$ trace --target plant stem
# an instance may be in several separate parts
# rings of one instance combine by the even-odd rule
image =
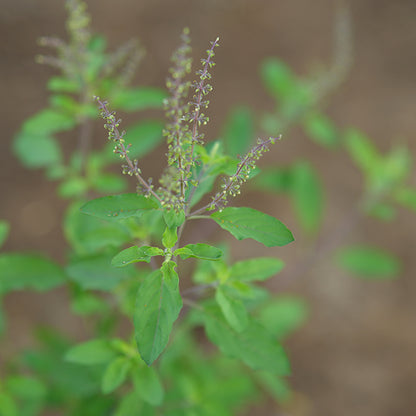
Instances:
[[[85,117],[82,121],[79,132],[78,145],[78,149],[80,157],[80,165],[81,173],[83,176],[86,172],[86,164],[91,144],[92,133],[93,129],[93,124],[89,118]]]

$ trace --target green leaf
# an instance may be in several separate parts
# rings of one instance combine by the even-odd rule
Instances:
[[[163,210],[163,217],[166,224],[169,228],[179,227],[184,223],[185,219],[185,214],[184,210],[180,210],[178,213],[174,209],[166,210],[167,209]]]
[[[152,256],[163,256],[165,252],[161,249],[156,247],[146,246],[142,246],[140,247],[136,246],[132,246],[122,251],[112,258],[111,264],[116,267],[123,267],[135,262],[141,262],[143,261],[149,263]]]
[[[127,90],[119,89],[112,99],[112,105],[118,109],[128,111],[135,111],[154,108],[162,108],[164,99],[168,96],[165,90],[159,88],[149,87],[140,87],[138,88],[131,88]]]
[[[221,135],[223,139],[227,153],[232,156],[243,155],[248,151],[254,138],[254,121],[250,110],[246,107],[237,107],[231,112],[226,121],[223,132]]]
[[[293,73],[289,67],[281,61],[275,58],[269,58],[263,62],[261,66],[261,78],[266,89],[277,99],[282,99],[292,96],[293,91],[297,89],[297,81]]]
[[[131,362],[129,358],[123,357],[118,357],[111,361],[106,369],[103,376],[101,385],[103,394],[107,394],[110,393],[117,389],[126,379],[128,372],[131,367]]]
[[[64,131],[72,129],[76,125],[76,121],[74,117],[55,110],[49,109],[42,110],[25,121],[22,127],[22,131],[28,133],[34,133],[38,135],[45,135],[52,134],[57,132]]]
[[[415,189],[408,187],[404,187],[397,190],[394,196],[396,202],[405,207],[415,212],[416,212],[416,189]]]
[[[241,207],[228,207],[222,211],[211,214],[211,217],[224,229],[230,232],[236,239],[241,240],[247,238],[251,238],[269,247],[286,245],[294,240],[292,233],[287,229],[285,225],[275,218],[251,208]]]
[[[5,333],[7,326],[6,317],[4,312],[3,309],[1,298],[0,299],[0,340]]]
[[[98,339],[94,339],[74,346],[67,351],[65,355],[65,360],[74,363],[85,365],[89,365],[104,364],[109,362],[115,358],[116,353],[112,347],[110,342],[106,340]]]
[[[124,244],[132,240],[133,236],[130,232],[129,228],[121,221],[117,222],[110,222],[101,220],[97,218],[85,215],[80,212],[80,206],[83,204],[78,202],[71,205],[67,211],[64,222],[64,228],[65,236],[78,253],[83,254],[90,253],[94,253],[105,248],[119,248]]]
[[[268,331],[279,339],[283,339],[287,337],[298,328],[306,321],[308,314],[308,309],[305,301],[301,298],[289,296],[281,296],[275,299],[261,307],[258,319]]]
[[[108,305],[105,300],[101,298],[95,294],[90,293],[86,291],[81,290],[75,294],[72,300],[71,305],[71,310],[76,314],[83,316],[90,315],[96,313],[105,313],[109,309]]]
[[[179,281],[178,276],[174,269],[175,263],[169,262],[163,264],[162,268],[148,275],[138,290],[134,317],[135,337],[141,357],[147,365],[151,365],[159,356],[167,345],[173,324],[177,318],[182,307],[182,300],[179,291]]]
[[[36,132],[31,132],[21,131],[15,138],[13,145],[13,149],[14,153],[27,168],[40,168],[58,164],[62,162],[62,153],[59,146],[53,137],[46,134],[39,134]]]
[[[64,94],[54,94],[49,97],[50,106],[56,110],[61,111],[66,114],[66,113],[71,114],[78,116],[78,113],[80,109],[80,105],[74,98]]]
[[[129,156],[132,158],[142,158],[156,148],[163,138],[163,132],[164,124],[158,120],[144,120],[127,127],[127,132],[125,136],[126,143],[132,145],[129,149]],[[111,148],[115,147],[112,143]]]
[[[87,49],[92,52],[104,52],[106,48],[107,44],[107,41],[105,37],[101,35],[97,35],[95,34],[90,37],[89,42],[87,46]]]
[[[123,194],[98,198],[88,202],[80,208],[81,212],[96,217],[107,220],[114,220],[131,217],[132,216],[138,217],[145,211],[157,208],[157,204],[150,199],[142,195],[138,195],[134,193],[126,193],[128,194]]]
[[[74,93],[79,91],[80,87],[79,83],[73,80],[68,79],[63,77],[53,76],[55,77],[50,78],[47,84],[47,88],[51,91],[56,92],[61,92]]]
[[[58,193],[60,197],[65,198],[80,198],[87,192],[88,188],[88,181],[83,177],[76,176],[67,178],[62,182],[61,182],[58,188]]]
[[[92,188],[98,192],[103,193],[115,193],[124,191],[127,187],[125,179],[118,174],[103,173],[99,173],[97,176],[92,179],[91,184]]]
[[[260,372],[256,372],[254,376],[257,380],[261,387],[273,397],[280,403],[285,403],[292,399],[293,393],[290,388],[286,380],[273,374],[266,371],[262,371]]]
[[[65,274],[60,266],[48,259],[42,256],[34,254],[10,253],[0,255],[0,294],[9,292],[15,290],[29,289],[39,291],[45,291],[50,290],[63,284],[67,279]]]
[[[327,148],[333,148],[337,146],[340,142],[339,138],[338,133],[334,124],[331,119],[324,115],[324,114],[312,112],[313,113],[308,114],[304,121],[304,127],[305,131],[312,140],[321,145]]]
[[[10,227],[8,223],[4,220],[0,220],[0,247],[3,245],[7,238],[9,231]]]
[[[366,278],[380,279],[387,278],[393,278],[397,276],[401,269],[400,261],[389,253],[383,250],[374,247],[364,246],[352,246],[342,249],[337,255],[337,261],[339,265],[350,272]]]
[[[176,243],[178,239],[177,232],[177,228],[175,227],[172,228],[166,227],[162,237],[162,243],[165,248],[169,248],[169,249],[173,248]]]
[[[138,415],[153,416],[157,416],[158,409],[153,406],[143,402],[136,391],[133,391],[123,395],[120,399],[116,410],[113,416],[132,416],[132,408],[137,413],[134,413]]]
[[[410,150],[404,146],[395,146],[383,160],[383,172],[385,176],[388,183],[393,186],[401,182],[407,178],[411,172],[412,166],[412,156]]]
[[[323,195],[323,190],[319,178],[309,163],[301,160],[292,166],[283,168],[274,168],[264,171],[254,181],[254,186],[269,191],[280,193],[288,193],[292,198],[296,213],[302,226],[307,232],[312,233],[316,232],[322,221],[324,200]]]
[[[268,257],[261,257],[237,262],[231,266],[230,271],[229,278],[233,280],[244,281],[262,281],[267,279],[275,275],[281,271],[284,266],[284,262],[280,259]]]
[[[220,311],[210,310],[205,313],[205,327],[208,338],[215,344],[216,344],[225,355],[242,360],[247,365],[256,370],[266,370],[281,375],[286,375],[290,374],[290,366],[286,355],[281,345],[260,325],[252,321],[245,330],[241,332],[236,331],[225,322]]]
[[[218,286],[216,292],[215,299],[228,323],[235,331],[240,332],[246,328],[248,324],[248,316],[247,311],[242,301],[232,296],[232,292],[226,290],[227,288],[222,286]]]
[[[292,173],[292,193],[291,193],[295,210],[302,226],[308,233],[316,233],[320,227],[323,215],[323,190],[318,176],[308,162],[299,162],[293,166]]]
[[[196,188],[187,187],[187,193],[186,198],[187,198],[192,195],[192,199],[190,201],[190,206],[193,206],[199,202],[202,198],[205,195],[212,190],[214,184],[216,179],[220,174],[224,174],[228,175],[226,172],[229,168],[232,163],[233,163],[234,159],[227,157],[223,156],[216,158],[214,157],[206,162],[203,167],[200,166],[196,168],[197,176],[203,171],[202,177],[198,180],[198,184]],[[234,174],[235,170],[231,173]],[[193,194],[191,195],[191,191]]]
[[[75,281],[84,289],[93,289],[107,291],[114,289],[119,283],[134,276],[135,271],[131,268],[112,268],[110,264],[110,256],[99,254],[95,254],[82,257],[74,257],[66,268],[66,271],[71,280]]]
[[[15,375],[17,376],[8,377],[6,383],[8,391],[15,397],[25,400],[37,400],[41,399],[45,397],[47,393],[47,389],[45,385],[40,381],[32,377]]]
[[[154,367],[141,367],[134,372],[133,380],[135,388],[135,390],[140,398],[144,401],[154,406],[158,406],[162,404],[164,397],[164,389],[157,372]]]
[[[395,208],[388,204],[382,203],[377,203],[367,208],[367,213],[370,215],[383,221],[392,221],[396,216],[396,212]]]
[[[369,174],[373,174],[379,169],[381,158],[377,150],[373,145],[369,138],[367,137],[361,132],[357,130],[349,129],[346,134],[344,138],[346,147],[352,158],[355,162],[365,173]]]
[[[0,415],[3,416],[16,416],[20,415],[16,404],[10,394],[7,393],[3,391],[0,391]]]
[[[205,260],[219,260],[223,254],[222,250],[207,244],[200,243],[196,244],[189,244],[183,247],[178,249],[174,251],[174,257],[179,255],[182,259],[186,259],[191,257],[200,259]]]
[[[257,190],[259,188],[263,190],[268,191],[280,193],[286,193],[291,191],[293,187],[293,171],[291,167],[287,167],[283,168],[271,168],[263,170],[259,176],[254,179],[254,186]]]

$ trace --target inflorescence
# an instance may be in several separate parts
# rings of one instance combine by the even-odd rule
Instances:
[[[207,210],[222,210],[227,205],[229,197],[234,197],[240,194],[241,185],[247,181],[258,160],[279,137],[265,140],[258,139],[257,143],[245,156],[240,158],[235,174],[224,179],[222,190],[212,197],[212,201],[203,207],[189,214],[187,210],[186,189],[190,186],[197,186],[197,182],[193,177],[193,168],[199,163],[198,156],[194,151],[196,145],[203,144],[204,135],[198,130],[202,125],[206,125],[210,119],[202,112],[208,108],[209,102],[205,97],[213,90],[209,82],[211,75],[209,71],[215,64],[213,61],[214,49],[218,46],[219,38],[212,42],[206,58],[201,60],[203,68],[196,72],[198,78],[193,84],[185,80],[191,69],[189,30],[185,29],[182,35],[182,43],[172,57],[173,67],[170,71],[170,76],[167,81],[167,86],[171,97],[165,100],[165,109],[168,120],[164,133],[167,138],[168,150],[168,166],[159,181],[161,186],[155,191],[151,181],[143,178],[137,160],[131,160],[128,155],[130,145],[125,145],[124,132],[119,132],[120,119],[116,119],[114,112],[110,112],[107,107],[107,102],[95,98],[99,105],[101,117],[105,120],[105,127],[108,131],[108,139],[115,143],[114,151],[126,162],[123,166],[123,173],[136,177],[139,182],[138,191],[148,196],[153,195],[166,209],[184,210],[188,216],[192,216]],[[187,102],[188,90],[193,89],[192,99]]]
[[[151,181],[146,181],[141,175],[141,171],[138,165],[138,159],[131,160],[128,155],[131,144],[125,145],[125,131],[120,132],[118,128],[121,122],[121,119],[116,119],[115,112],[111,112],[108,110],[106,101],[101,101],[99,97],[94,97],[99,105],[100,113],[101,118],[105,121],[104,127],[108,132],[108,140],[115,144],[113,152],[119,154],[120,158],[127,163],[122,165],[123,173],[131,176],[135,176],[139,182],[139,186],[138,191],[145,194],[145,196],[150,196],[151,193],[157,199],[162,202],[161,198],[154,192]]]
[[[134,39],[130,40],[108,55],[100,68],[96,68],[97,60],[91,50],[91,42],[94,38],[90,26],[90,19],[85,2],[81,0],[66,0],[66,7],[68,14],[67,29],[69,36],[68,42],[56,37],[43,37],[39,39],[39,45],[56,49],[56,56],[50,55],[39,55],[35,58],[38,63],[50,65],[61,69],[64,75],[70,79],[80,83],[84,93],[87,86],[98,85],[101,80],[111,77],[115,77],[117,86],[125,86],[131,81],[144,53],[138,41]],[[89,101],[92,90],[86,93]],[[90,70],[94,66],[94,71]]]
[[[219,38],[211,43],[211,48],[207,50],[207,58],[201,60],[203,68],[196,72],[199,78],[192,84],[184,78],[190,73],[192,60],[189,56],[191,51],[189,35],[189,29],[184,29],[182,36],[182,42],[177,51],[173,54],[172,61],[174,65],[170,72],[170,76],[167,81],[167,87],[171,95],[165,102],[166,117],[171,121],[167,124],[164,134],[167,138],[168,148],[168,173],[163,175],[161,182],[161,194],[167,208],[181,209],[185,208],[185,192],[192,177],[191,169],[198,163],[194,151],[196,144],[202,144],[204,135],[199,132],[199,126],[208,124],[209,118],[200,110],[206,110],[210,102],[204,98],[213,89],[208,81],[212,78],[209,70],[216,64],[212,61],[215,55],[214,49],[218,46]],[[186,102],[190,87],[194,91],[191,101]],[[170,182],[177,182],[177,186]],[[193,186],[197,184],[192,181]]]
[[[269,145],[274,144],[276,140],[280,140],[281,136],[277,138],[270,138],[266,140],[258,139],[256,144],[244,157],[240,157],[240,161],[237,167],[235,174],[223,179],[223,183],[221,186],[222,190],[212,197],[212,202],[192,213],[194,215],[206,210],[213,210],[217,209],[221,212],[228,203],[228,197],[237,197],[241,192],[241,185],[246,182],[250,178],[250,174],[256,166],[256,163],[264,153],[270,150]]]

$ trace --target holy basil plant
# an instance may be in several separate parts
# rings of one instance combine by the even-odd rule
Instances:
[[[270,247],[285,245],[293,241],[293,236],[283,223],[271,216],[249,207],[227,207],[229,198],[239,194],[241,185],[246,182],[257,161],[276,139],[260,140],[243,156],[235,162],[233,158],[225,155],[214,145],[211,152],[204,148],[203,133],[199,130],[208,120],[202,111],[209,107],[206,97],[212,88],[208,82],[218,39],[212,42],[206,58],[202,60],[202,69],[198,71],[199,78],[191,85],[184,79],[190,69],[189,61],[188,32],[183,32],[183,43],[173,57],[174,66],[167,84],[170,95],[165,104],[167,116],[169,120],[164,132],[168,145],[168,165],[160,180],[157,188],[143,176],[137,159],[131,159],[129,152],[128,134],[119,130],[120,120],[109,110],[107,102],[96,97],[114,151],[123,160],[123,172],[135,178],[138,183],[138,194],[125,194],[103,197],[91,200],[81,207],[81,212],[105,221],[122,223],[126,227],[140,223],[141,218],[159,215],[163,223],[160,235],[147,235],[146,244],[138,244],[124,249],[113,257],[112,264],[115,268],[133,267],[132,263],[148,263],[152,269],[142,279],[137,291],[133,315],[134,335],[139,354],[147,365],[151,365],[162,353],[168,344],[173,327],[185,305],[196,308],[204,323],[208,338],[227,355],[239,358],[254,369],[271,370],[281,375],[289,373],[289,365],[282,347],[263,327],[250,316],[245,297],[254,289],[247,281],[254,280],[265,259],[253,259],[251,265],[253,276],[243,279],[229,270],[225,263],[221,274],[214,278],[195,300],[181,294],[178,263],[190,259],[197,259],[202,262],[219,262],[223,256],[222,250],[203,241],[182,245],[181,240],[184,228],[189,221],[194,219],[214,222],[239,240],[250,238]],[[223,179],[222,189],[213,195],[210,202],[198,208],[193,207],[193,198],[201,183],[214,183],[217,176],[225,170],[229,170],[229,165],[235,166],[234,171]],[[218,162],[223,163],[224,159],[228,162],[223,169],[212,169]],[[206,295],[211,292],[215,294],[214,298],[200,299],[202,294]],[[272,268],[266,277],[272,277],[278,270]],[[192,98],[187,102],[187,94],[190,87]],[[204,187],[203,194],[210,188]]]
[[[167,414],[172,415],[229,415],[257,400],[263,392],[281,402],[290,399],[291,391],[285,378],[290,372],[290,365],[282,345],[283,340],[304,321],[307,313],[305,303],[296,297],[272,295],[262,284],[282,271],[284,262],[270,255],[233,261],[226,243],[227,233],[238,240],[251,239],[267,248],[283,246],[293,241],[292,232],[275,217],[247,206],[229,206],[230,199],[240,194],[243,184],[258,174],[257,161],[280,136],[253,141],[254,127],[247,108],[241,107],[235,110],[225,128],[222,140],[210,140],[205,144],[203,129],[207,122],[208,95],[212,89],[210,81],[218,39],[212,42],[193,83],[188,80],[191,69],[189,30],[184,30],[180,47],[174,54],[166,91],[148,86],[129,87],[135,68],[143,55],[137,41],[131,41],[109,54],[104,37],[92,34],[85,4],[79,0],[67,0],[69,41],[53,38],[42,38],[41,45],[55,49],[57,56],[40,56],[37,61],[57,67],[61,72],[47,83],[51,94],[48,106],[24,122],[13,143],[13,151],[27,168],[45,170],[47,178],[58,182],[58,194],[70,201],[62,224],[67,244],[61,265],[40,253],[0,253],[0,296],[22,289],[43,292],[65,287],[70,310],[91,333],[83,342],[75,342],[62,330],[40,327],[36,332],[37,346],[16,355],[0,383],[0,414],[32,416],[53,412],[67,415],[114,416]],[[164,136],[167,144],[167,164],[158,182],[143,176],[139,161],[159,145]],[[167,122],[160,117],[140,120],[121,131],[119,119],[98,96],[105,97],[118,112],[165,109]],[[98,116],[104,119],[109,141],[100,149],[92,149],[92,123]],[[123,173],[136,180],[137,192],[127,192],[128,180],[107,168],[121,160]],[[70,132],[77,139],[72,154],[65,156],[59,141]],[[0,221],[0,246],[6,238],[9,228],[7,221]],[[223,238],[223,242],[213,244],[209,237],[213,229]],[[0,332],[7,331],[5,317],[0,313]]]

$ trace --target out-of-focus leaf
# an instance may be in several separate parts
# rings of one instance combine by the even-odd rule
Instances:
[[[102,313],[108,310],[108,306],[104,299],[102,299],[95,294],[80,290],[73,298],[71,304],[71,310],[76,314],[83,316],[89,315],[95,313]]]
[[[93,189],[99,192],[104,193],[114,193],[121,192],[126,190],[127,186],[125,179],[119,175],[107,173],[101,173],[94,178],[91,185]]]
[[[243,281],[262,281],[267,279],[275,275],[281,271],[284,267],[284,263],[282,260],[275,258],[262,257],[260,258],[254,258],[240,261],[235,263],[231,266],[230,271],[229,278],[234,280]]]
[[[303,124],[305,131],[312,140],[321,145],[327,148],[333,148],[337,146],[340,142],[338,133],[334,124],[331,119],[324,115],[320,113],[310,113],[305,119]]]
[[[349,129],[346,134],[344,139],[347,149],[355,163],[368,174],[372,174],[379,169],[381,159],[379,154],[368,137],[367,137],[361,132],[357,130]]]
[[[106,48],[107,44],[107,41],[105,37],[101,35],[97,35],[95,34],[90,37],[90,39],[88,45],[88,50],[94,52],[104,52]]]
[[[112,104],[115,108],[126,111],[135,111],[154,108],[162,108],[164,99],[168,96],[165,90],[159,88],[149,87],[140,87],[138,88],[131,88],[127,90],[119,89],[112,99]]]
[[[66,280],[66,275],[60,266],[48,259],[40,255],[34,254],[12,253],[0,254],[0,294],[15,290],[29,289],[39,291],[47,291],[63,284]]]
[[[93,289],[105,291],[113,289],[122,281],[130,278],[134,276],[134,269],[129,267],[121,268],[112,268],[110,262],[111,256],[105,255],[91,255],[89,256],[81,257],[72,259],[66,269],[66,271],[71,280],[75,281],[84,289]]]
[[[86,179],[82,177],[78,176],[68,177],[59,185],[58,189],[58,193],[60,197],[65,198],[80,198],[85,194],[88,189],[88,184]]]
[[[286,296],[280,296],[280,297],[273,299],[260,308],[258,319],[264,325],[268,331],[279,339],[283,339],[289,336],[294,331],[304,324],[308,315],[308,309],[304,300],[298,297]]]
[[[236,107],[228,117],[221,136],[224,142],[227,154],[235,157],[238,155],[244,155],[249,150],[251,142],[254,142],[254,123],[252,115],[248,107]]]
[[[74,117],[55,110],[49,109],[42,110],[25,121],[22,127],[22,131],[26,133],[33,133],[39,135],[46,135],[51,134],[62,131],[70,130],[76,125],[76,121]]]
[[[110,342],[106,340],[98,339],[94,339],[89,341],[76,345],[72,347],[66,352],[65,356],[65,360],[74,363],[85,365],[89,365],[104,364],[110,362],[116,356],[116,352],[112,347]]]
[[[83,254],[88,253],[94,253],[105,248],[117,248],[131,240],[133,237],[130,233],[129,229],[121,222],[110,222],[86,215],[81,213],[79,209],[82,204],[78,203],[74,203],[69,208],[66,214],[64,222],[64,231],[67,239],[75,249],[79,253]]]
[[[107,220],[115,220],[127,218],[133,216],[140,216],[145,211],[157,208],[157,204],[152,200],[142,195],[138,195],[134,193],[126,193],[128,194],[123,194],[111,196],[107,196],[91,200],[85,204],[80,208],[81,212],[99,218]]]
[[[102,381],[102,393],[106,394],[110,393],[117,389],[126,379],[128,372],[131,367],[131,361],[126,357],[118,357],[111,361],[104,373]]]
[[[6,393],[7,392],[0,391],[0,414],[3,416],[18,416],[19,414],[18,410],[17,405],[10,394]]]
[[[389,182],[392,184],[396,184],[402,181],[407,178],[411,171],[412,164],[412,160],[411,153],[406,147],[402,146],[395,146],[391,151],[384,160],[383,167],[384,174]]]
[[[270,93],[279,103],[279,115],[275,114],[271,116],[267,115],[262,122],[263,126],[273,135],[279,134],[279,121],[273,119],[280,117],[287,122],[299,118],[310,104],[313,99],[309,86],[294,75],[290,68],[276,58],[269,58],[262,63],[261,70],[261,77],[266,88]]]
[[[158,406],[163,403],[164,393],[164,389],[157,372],[153,367],[141,367],[134,372],[133,383],[134,381],[135,390],[140,398],[147,403],[151,404],[153,406]]]
[[[292,189],[292,195],[294,207],[301,224],[306,231],[310,233],[315,233],[319,228],[322,220],[323,212],[323,189],[317,175],[308,162],[298,162],[292,169],[293,180]]]
[[[164,123],[158,120],[144,120],[132,125],[128,126],[126,130],[127,132],[125,136],[126,143],[132,145],[129,149],[129,156],[132,158],[141,158],[145,156],[157,147],[161,142],[163,138],[163,133]]]
[[[49,98],[50,106],[59,111],[60,111],[66,114],[73,114],[74,116],[78,115],[79,110],[81,105],[72,97],[64,94],[54,94]]]
[[[276,376],[276,375],[266,371],[257,371],[254,375],[260,385],[273,397],[280,403],[284,403],[288,401],[292,398],[292,392],[287,382],[284,378]]]
[[[378,203],[378,204],[371,206],[367,212],[370,215],[383,221],[390,221],[394,219],[396,215],[396,211],[395,208],[388,204],[384,203]]]
[[[283,99],[289,97],[297,87],[297,80],[289,67],[281,61],[275,58],[268,58],[261,64],[261,78],[266,89],[277,99]]]
[[[400,261],[389,253],[378,248],[366,246],[349,246],[339,251],[337,255],[337,261],[340,266],[352,273],[364,278],[379,279],[394,278],[399,274],[401,267]]]
[[[47,389],[45,385],[40,381],[32,377],[16,375],[14,376],[8,377],[6,381],[7,389],[13,396],[25,400],[32,400],[41,399],[45,397],[47,393]]]
[[[10,227],[8,223],[4,220],[0,220],[0,247],[3,245],[7,238],[9,231]]]
[[[415,212],[416,212],[416,189],[415,189],[408,187],[403,187],[399,189],[398,189],[395,194],[394,196],[396,201],[401,205]]]
[[[62,154],[59,146],[53,137],[47,134],[39,134],[36,132],[31,132],[21,131],[16,137],[13,143],[13,150],[16,155],[27,168],[39,168],[59,164],[62,160]]]
[[[216,344],[225,355],[239,359],[255,370],[264,370],[281,375],[286,375],[290,373],[290,368],[288,359],[281,345],[260,325],[252,321],[245,330],[241,332],[237,332],[226,323],[219,310],[211,309],[205,313],[205,327],[208,338],[215,344]]]
[[[131,416],[132,409],[138,412],[137,414],[149,416],[157,416],[158,408],[154,406],[142,401],[140,395],[139,397],[139,392],[133,391],[122,396],[115,412],[113,416]]]
[[[75,93],[79,91],[80,87],[79,83],[73,80],[68,79],[63,77],[53,76],[55,77],[50,78],[47,84],[47,88],[50,90],[54,92],[58,92]]]
[[[215,299],[221,310],[225,318],[228,323],[235,331],[240,332],[244,330],[247,326],[249,321],[248,314],[244,304],[241,300],[232,295],[232,292],[227,290],[227,288],[222,286],[218,286],[216,292]]]
[[[270,191],[280,193],[286,193],[291,191],[293,187],[293,171],[291,167],[285,167],[283,168],[271,168],[263,170],[261,174],[257,176],[254,180],[254,186],[266,191]]]

